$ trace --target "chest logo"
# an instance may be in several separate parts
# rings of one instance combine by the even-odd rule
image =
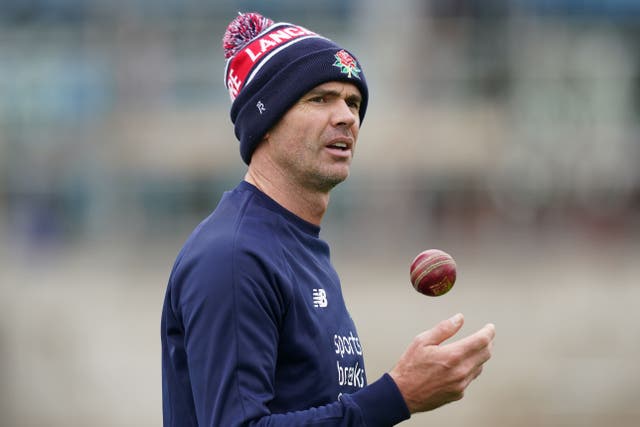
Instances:
[[[319,308],[326,308],[328,305],[327,295],[325,290],[321,288],[317,289],[313,289],[313,301],[314,307]]]

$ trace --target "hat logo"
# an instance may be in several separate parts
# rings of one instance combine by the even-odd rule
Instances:
[[[333,66],[340,68],[341,73],[346,74],[349,79],[353,76],[360,79],[359,73],[362,71],[358,68],[356,60],[345,50],[341,50],[334,55],[336,60],[333,64]]]

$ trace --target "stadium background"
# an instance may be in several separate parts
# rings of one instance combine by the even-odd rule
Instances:
[[[412,419],[405,425],[492,426],[635,426],[639,424],[640,288],[640,3],[632,0],[396,0],[260,1],[148,0],[2,0],[0,7],[0,426],[156,426],[161,424],[159,319],[163,295],[171,264],[188,232],[244,174],[228,115],[229,101],[222,82],[223,60],[219,39],[237,10],[254,11],[311,28],[354,50],[364,64],[372,95],[350,180],[335,190],[323,229],[364,345],[370,380],[389,369],[415,334],[459,310],[466,314],[465,334],[490,321],[497,325],[496,355],[462,401]],[[408,264],[418,251],[435,246],[455,254],[460,270],[457,286],[445,297],[430,299],[416,294],[408,283]]]

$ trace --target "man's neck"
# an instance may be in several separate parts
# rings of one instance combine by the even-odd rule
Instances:
[[[274,200],[286,209],[310,223],[320,226],[323,217],[327,209],[329,201],[329,193],[310,190],[297,185],[289,180],[284,176],[280,174],[271,174],[268,176],[256,168],[249,167],[244,179]]]

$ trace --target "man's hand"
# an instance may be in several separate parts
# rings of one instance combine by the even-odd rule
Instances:
[[[431,329],[423,332],[414,339],[393,369],[389,373],[396,383],[411,413],[428,411],[462,398],[468,385],[480,375],[484,363],[490,359],[493,340],[495,335],[495,328],[493,324],[489,324],[470,336],[446,345],[440,345],[459,331],[464,321],[462,314],[457,314],[451,318],[441,322]]]

